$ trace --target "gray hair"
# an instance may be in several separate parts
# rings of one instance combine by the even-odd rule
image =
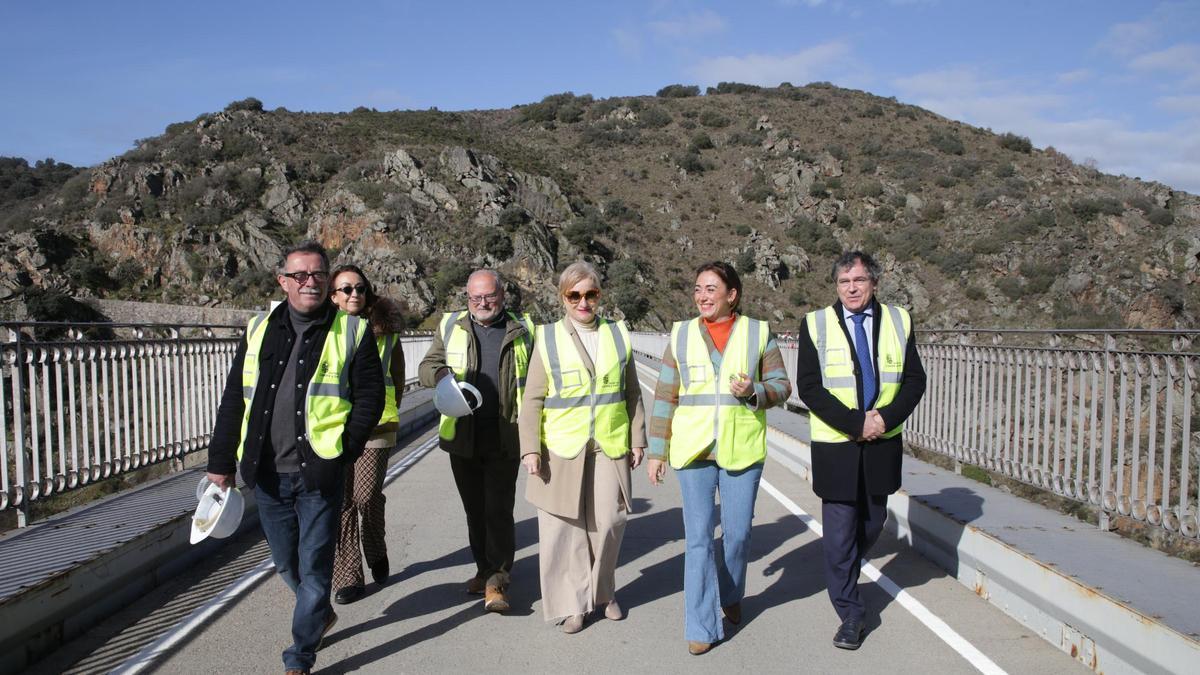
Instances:
[[[494,280],[497,287],[503,292],[504,288],[504,279],[498,271],[490,268],[482,268],[472,272],[468,277],[467,282],[469,282],[471,278],[478,274],[483,274],[491,276]]]
[[[857,262],[861,262],[873,283],[878,283],[883,273],[882,267],[868,254],[858,250],[852,251],[844,252],[834,261],[831,272],[831,281],[836,283],[839,272],[852,268]]]
[[[297,253],[308,253],[320,256],[324,270],[328,272],[330,268],[330,262],[327,251],[319,242],[310,239],[288,246],[283,252],[277,270],[278,275],[286,272],[286,264],[290,255]]]

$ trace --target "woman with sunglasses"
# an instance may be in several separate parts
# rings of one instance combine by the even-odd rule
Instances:
[[[641,463],[645,445],[644,415],[628,331],[623,323],[598,317],[597,308],[601,298],[600,279],[593,265],[576,261],[562,272],[558,287],[565,315],[559,322],[537,326],[535,343],[538,357],[532,358],[519,423],[522,463],[530,475],[525,497],[538,508],[540,579],[545,620],[560,620],[563,633],[575,633],[583,629],[586,615],[600,607],[608,620],[621,620],[625,615],[615,597],[615,569],[627,518],[632,506],[630,470]]]
[[[334,600],[340,604],[352,603],[365,595],[364,575],[360,554],[360,545],[375,583],[383,585],[389,577],[389,562],[385,543],[383,478],[386,471],[389,451],[396,443],[399,417],[398,412],[405,380],[405,361],[398,333],[403,329],[403,321],[397,305],[388,299],[377,296],[363,271],[355,265],[341,265],[331,272],[331,298],[341,311],[367,318],[374,334],[385,376],[386,395],[384,412],[366,445],[363,455],[346,470],[344,498],[341,513],[340,528],[335,551],[333,586],[336,590]]]
[[[784,403],[792,390],[783,359],[767,323],[738,313],[743,288],[737,272],[726,262],[710,262],[697,268],[693,297],[699,317],[675,323],[663,359],[653,404],[647,470],[651,484],[660,485],[668,461],[676,471],[682,494],[686,545],[684,563],[685,635],[691,655],[703,654],[724,637],[721,615],[733,625],[740,624],[750,540],[751,521],[766,453],[766,409]],[[721,524],[721,545],[715,542],[714,523]],[[720,494],[719,519],[714,519],[716,494]]]

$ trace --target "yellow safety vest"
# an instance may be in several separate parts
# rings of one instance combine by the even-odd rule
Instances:
[[[852,355],[853,347],[840,325],[842,319],[832,306],[807,313],[805,320],[809,335],[816,349],[824,388],[850,409],[859,409],[857,386]],[[879,392],[873,407],[879,408],[889,404],[899,390],[902,378],[907,344],[911,334],[911,318],[904,308],[881,304],[880,311],[873,319],[882,322],[879,327],[880,340],[874,351],[878,369]],[[814,414],[810,414],[811,440],[815,442],[837,443],[852,441],[853,437],[833,428]],[[882,434],[884,438],[891,438],[902,433],[902,423]],[[865,368],[872,364],[859,364]]]
[[[630,422],[625,400],[626,370],[630,356],[630,338],[624,323],[597,318],[598,344],[593,376],[586,367],[583,358],[566,328],[567,319],[537,327],[536,345],[547,374],[548,388],[541,416],[541,441],[550,452],[567,459],[577,456],[590,439],[594,439],[607,456],[614,459],[625,456],[630,450]]]
[[[319,359],[309,383],[305,400],[306,437],[314,452],[323,459],[335,459],[343,453],[342,435],[352,407],[349,378],[351,361],[365,334],[369,332],[368,321],[338,310],[326,336]],[[246,331],[247,346],[242,375],[244,409],[237,458],[242,459],[252,404],[260,373],[259,364],[261,350],[268,324],[266,312],[251,318]]]
[[[399,418],[395,395],[397,386],[392,377],[390,370],[394,349],[399,341],[399,336],[393,333],[376,337],[376,342],[380,355],[380,359],[383,370],[385,390],[385,401],[384,410],[378,425],[398,422]]]
[[[458,381],[465,381],[468,369],[467,358],[469,338],[467,331],[456,324],[466,312],[460,311],[444,313],[439,325],[439,329],[445,349],[446,365],[450,367]],[[521,408],[528,370],[534,326],[529,315],[506,312],[508,319],[522,324],[526,330],[526,335],[513,343],[514,375],[516,382],[515,403],[518,414]],[[449,441],[455,439],[457,418],[441,415],[438,433],[442,439]]]
[[[766,456],[766,409],[753,410],[730,391],[730,377],[744,373],[755,379],[769,338],[769,324],[743,316],[737,318],[721,358],[720,369],[716,373],[709,347],[703,338],[700,318],[673,324],[670,344],[678,364],[679,386],[679,401],[671,421],[670,463],[676,470],[684,467],[716,445],[716,463],[724,469],[736,471],[764,461]]]

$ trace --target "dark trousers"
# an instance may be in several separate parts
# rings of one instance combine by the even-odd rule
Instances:
[[[467,519],[469,541],[478,575],[486,578],[497,572],[508,573],[512,568],[515,555],[514,508],[519,459],[497,458],[466,458],[451,454],[451,468]]]
[[[835,610],[842,621],[853,619],[861,621],[865,618],[865,610],[858,588],[861,563],[880,535],[887,515],[886,505],[887,495],[868,495],[860,473],[857,499],[852,501],[840,501],[822,500],[823,547],[825,560],[825,573],[828,593]]]

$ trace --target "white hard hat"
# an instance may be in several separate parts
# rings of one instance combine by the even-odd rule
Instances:
[[[224,490],[211,481],[200,499],[192,520],[190,543],[195,544],[209,537],[220,538],[227,538],[236,531],[243,515],[244,501],[241,492],[236,488]]]
[[[436,387],[434,402],[437,409],[443,414],[450,417],[462,417],[470,414],[482,404],[482,398],[478,389],[469,383],[457,381],[453,376],[446,376],[439,381]],[[470,394],[470,401],[463,393]]]

